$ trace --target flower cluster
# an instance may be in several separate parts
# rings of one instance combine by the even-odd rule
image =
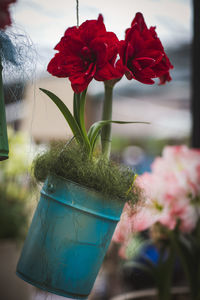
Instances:
[[[132,233],[148,229],[153,225],[159,223],[166,227],[167,229],[172,230],[179,224],[179,230],[184,233],[191,232],[195,227],[200,215],[200,150],[190,149],[186,146],[166,146],[161,157],[156,158],[152,165],[152,173],[145,173],[137,178],[137,183],[143,190],[143,195],[144,201],[140,207],[138,207],[136,211],[131,211],[130,207],[126,205],[120,221],[116,229],[113,239],[115,241],[123,244],[121,251],[123,253],[126,246]]]
[[[60,41],[54,49],[58,51],[50,62],[47,69],[52,75],[59,77],[68,77],[71,82],[74,92],[79,93],[85,90],[93,78],[99,81],[104,81],[116,79],[119,80],[125,74],[128,79],[134,79],[146,84],[154,84],[153,78],[159,78],[161,84],[171,80],[169,70],[173,68],[155,31],[155,27],[147,28],[142,13],[137,13],[132,23],[130,28],[126,30],[125,40],[119,41],[116,35],[112,32],[107,31],[104,24],[102,15],[99,15],[98,20],[87,20],[78,27],[75,26],[67,29]]]
[[[145,84],[153,84],[154,82],[151,78],[159,78],[161,84],[171,80],[169,73],[169,69],[173,67],[170,62],[159,39],[156,34],[155,27],[151,27],[148,29],[146,25],[142,13],[137,13],[132,23],[130,28],[126,30],[125,40],[120,42],[120,56],[123,62],[125,70],[125,74],[128,79],[135,79]]]
[[[1,0],[0,3],[0,29],[4,29],[7,27],[5,26],[10,26],[11,24],[11,20],[9,10],[9,5],[12,3],[16,2],[16,0]]]
[[[118,51],[118,40],[115,34],[111,32],[107,32],[104,24],[102,15],[99,15],[98,19],[96,20],[85,21],[80,27],[72,27],[67,29],[60,42],[56,45],[55,49],[59,51],[51,61],[48,66],[48,71],[53,75],[60,77],[68,77],[72,84],[73,90],[78,93],[86,89],[88,85],[93,78],[100,81],[103,81],[122,76],[115,65],[115,62]]]

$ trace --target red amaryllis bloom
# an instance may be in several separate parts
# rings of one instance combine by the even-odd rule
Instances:
[[[126,30],[125,40],[120,42],[120,56],[125,68],[125,74],[128,79],[134,79],[146,84],[153,84],[154,82],[151,78],[160,78],[160,84],[164,84],[166,81],[170,81],[171,79],[169,72],[169,70],[173,68],[156,33],[155,31],[155,27],[151,27],[148,29],[146,25],[142,13],[137,13],[132,23],[130,28]]]
[[[118,46],[119,42],[116,36],[113,32],[107,32],[104,24],[102,15],[99,15],[98,20],[87,20],[78,27],[75,26],[67,29],[61,40],[54,49],[59,51],[50,62],[47,69],[52,75],[59,77],[68,77],[71,82],[73,90],[77,93],[79,93],[86,89],[88,85],[93,78],[99,81],[103,81],[121,77],[123,75],[115,65],[115,61],[118,53]]]
[[[5,29],[6,26],[10,26],[11,24],[11,20],[9,10],[9,5],[12,3],[16,2],[16,0],[0,0],[0,29]]]

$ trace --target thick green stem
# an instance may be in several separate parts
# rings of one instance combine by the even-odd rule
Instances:
[[[166,250],[165,247],[161,250],[160,255],[160,259],[158,263],[158,270],[155,282],[157,286],[158,292],[158,299],[161,300],[170,300],[171,298],[171,291],[173,272],[174,269],[175,253],[172,245],[169,245],[168,251],[167,258],[165,258],[166,254]]]
[[[159,298],[161,300],[169,300],[171,299],[171,295],[172,279],[173,272],[174,256],[172,255],[169,259],[167,263],[168,263],[168,265],[164,271],[166,272],[165,276],[163,277],[165,278],[160,286],[158,290]]]
[[[195,282],[192,279],[192,275],[194,274],[190,274],[189,262],[187,262],[187,258],[186,258],[178,241],[179,236],[175,236],[175,235],[172,231],[170,235],[171,243],[172,243],[176,253],[179,258],[181,264],[183,269],[183,271],[185,274],[186,279],[190,287],[190,291],[192,295],[194,291]],[[192,297],[192,299],[196,299],[194,298]]]
[[[86,127],[85,124],[85,109],[86,95],[87,89],[80,94],[75,94],[74,92],[74,98],[73,107],[74,117],[78,125],[83,138],[83,145],[81,146],[84,146],[86,151],[88,152],[88,155],[91,155],[91,148],[87,133]]]
[[[1,59],[0,61],[0,160],[4,160],[8,158],[8,154],[9,150],[8,145],[7,128],[6,123],[5,106],[4,99],[3,86],[2,73],[3,67],[2,69]]]
[[[104,100],[103,111],[102,120],[111,120],[112,118],[112,102],[113,90],[113,86],[105,83],[104,85],[105,87],[105,96]],[[101,136],[102,154],[108,159],[109,159],[111,150],[111,124],[107,124],[102,130]]]

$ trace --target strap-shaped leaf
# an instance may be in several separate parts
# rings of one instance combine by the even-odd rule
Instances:
[[[86,142],[89,146],[90,148],[90,143],[88,138],[87,131],[85,125],[85,111],[86,95],[86,91],[88,90],[84,90],[81,94],[79,109],[79,113],[80,127],[83,135],[86,141]]]
[[[151,124],[148,122],[130,121],[124,121],[106,120],[102,120],[104,121],[99,121],[94,123],[90,128],[88,132],[88,136],[91,146],[92,152],[94,149],[95,143],[98,136],[102,128],[106,125],[107,125],[111,123],[120,124]]]
[[[79,106],[78,108],[80,101],[80,94],[74,93],[73,104],[73,111],[74,117],[78,125],[79,125]]]
[[[67,107],[60,98],[56,96],[56,95],[48,90],[41,88],[39,89],[46,94],[56,105],[59,109],[63,115],[71,129],[74,135],[78,142],[80,142],[82,145],[84,142],[84,140],[81,132],[77,123],[75,119]]]
[[[90,143],[88,137],[85,125],[85,117],[84,119],[85,111],[86,93],[87,89],[80,94],[78,94],[74,93],[74,117],[78,125],[83,137],[85,141],[85,145],[87,148],[90,153],[91,146],[90,148]]]
[[[86,135],[87,137],[87,132],[85,126],[85,118],[83,117],[85,117],[84,113],[85,115],[85,110],[86,94],[86,90],[82,92],[81,95],[79,107],[79,112],[78,112],[79,114],[80,126],[85,136]]]

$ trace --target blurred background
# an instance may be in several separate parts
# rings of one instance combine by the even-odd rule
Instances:
[[[87,19],[96,19],[99,13],[103,13],[106,29],[115,32],[119,39],[123,39],[125,30],[129,27],[137,11],[143,12],[148,27],[156,25],[156,31],[174,68],[171,72],[172,81],[163,86],[159,86],[157,81],[154,85],[144,85],[136,81],[129,81],[124,77],[116,86],[114,91],[113,120],[120,120],[149,121],[151,125],[113,125],[112,158],[130,166],[140,174],[150,170],[150,166],[155,156],[160,155],[164,145],[191,144],[194,127],[193,120],[194,86],[192,82],[193,5],[192,0],[125,0],[121,1],[109,0],[80,0],[79,7],[80,24]],[[39,91],[39,87],[51,90],[63,100],[72,109],[73,95],[69,81],[65,79],[59,79],[48,74],[46,70],[48,63],[55,53],[53,49],[60,39],[67,28],[76,25],[76,0],[51,1],[47,0],[17,0],[16,4],[11,6],[11,12],[13,23],[7,32],[12,35],[22,54],[22,63],[19,67],[5,68],[4,77],[4,87],[7,123],[9,127],[10,142],[14,137],[20,136],[17,142],[22,161],[27,163],[23,171],[23,176],[18,174],[19,167],[12,173],[12,182],[16,182],[19,189],[24,188],[24,194],[16,197],[16,201],[21,201],[30,207],[25,213],[23,204],[19,213],[23,216],[16,221],[16,226],[21,226],[21,220],[28,219],[22,227],[24,232],[37,202],[38,189],[29,174],[33,157],[52,142],[56,140],[65,140],[71,136],[71,132],[52,102],[43,94]],[[96,283],[90,299],[106,299],[131,289],[130,283],[125,286],[116,247],[112,245]],[[88,93],[86,119],[88,125],[101,118],[101,110],[103,98],[103,83],[94,81],[89,85]],[[13,192],[9,186],[11,175],[6,173],[7,165],[11,163],[10,159],[1,163],[0,176],[1,180],[0,185],[9,189],[9,193],[4,197],[14,197],[16,190],[12,184]],[[62,299],[61,297],[41,293],[35,289],[31,289],[30,295],[20,296],[19,300]],[[7,222],[0,227],[5,228],[5,234],[1,235],[2,241],[23,239],[23,234],[14,233],[9,235],[6,227]],[[16,140],[10,143],[10,153],[17,151]],[[18,300],[9,296],[11,298],[2,298],[2,300]],[[3,246],[4,254],[8,246]],[[9,179],[2,180],[9,175]],[[20,196],[23,200],[19,200]]]

